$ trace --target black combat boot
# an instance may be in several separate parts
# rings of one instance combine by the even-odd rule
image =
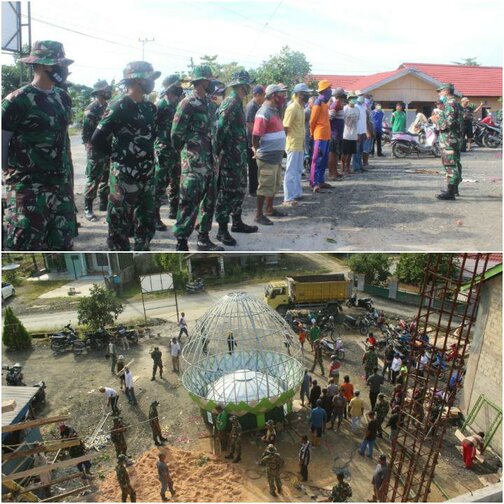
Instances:
[[[93,199],[88,199],[88,198],[84,200],[84,213],[85,217],[87,220],[92,222],[97,221],[97,217],[96,216],[93,212]]]
[[[167,226],[162,222],[160,215],[160,210],[158,207],[155,212],[155,227],[157,231],[165,231],[167,230]]]
[[[449,184],[448,187],[447,191],[444,191],[437,195],[436,197],[441,200],[455,200],[455,185],[453,184]]]
[[[235,246],[237,243],[235,239],[231,236],[228,230],[227,223],[223,224],[219,223],[219,230],[216,237],[218,241],[220,241],[225,245],[231,246]]]
[[[101,211],[105,211],[107,210],[108,202],[108,197],[106,196],[104,197],[100,197],[99,210]]]
[[[208,233],[199,233],[198,235],[197,248],[200,251],[222,251],[226,250],[224,248],[217,245],[210,241]]]
[[[454,195],[456,196],[460,196],[458,188],[459,188],[459,183],[457,183],[456,185],[455,183],[454,190]]]
[[[188,239],[177,239],[176,251],[189,251],[187,240]]]
[[[175,203],[171,203],[169,207],[169,218],[172,219],[176,219],[177,217],[178,202],[173,202]]]
[[[241,217],[241,213],[234,215],[232,215],[232,225],[231,230],[232,232],[243,233],[254,233],[258,231],[258,227],[256,226],[251,226],[244,223],[243,222]]]

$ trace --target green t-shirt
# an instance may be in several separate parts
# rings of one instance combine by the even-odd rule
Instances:
[[[320,327],[319,327],[315,325],[310,330],[310,338],[312,342],[313,342],[317,341],[320,337],[320,331],[321,333]]]
[[[406,131],[406,113],[403,111],[399,111],[395,110],[391,117],[392,130],[392,134],[393,133],[403,132]]]
[[[216,427],[218,431],[224,431],[227,429],[228,417],[228,413],[224,410],[216,416]]]

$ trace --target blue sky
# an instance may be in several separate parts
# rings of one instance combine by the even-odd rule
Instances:
[[[33,40],[50,38],[64,42],[67,56],[76,60],[71,69],[73,82],[91,85],[99,78],[120,80],[123,68],[128,61],[141,59],[142,52],[139,38],[156,38],[145,45],[145,59],[164,75],[186,69],[191,56],[197,62],[202,54],[218,55],[221,62],[236,61],[248,68],[257,66],[271,55],[279,52],[283,45],[305,53],[314,73],[343,74],[366,74],[395,69],[402,62],[445,63],[473,56],[483,65],[502,65],[502,38],[491,19],[502,19],[504,2],[494,0],[424,1],[418,2],[399,0],[344,2],[328,1],[278,0],[246,2],[116,0],[88,1],[32,0]],[[10,62],[9,57],[2,55],[2,63]]]

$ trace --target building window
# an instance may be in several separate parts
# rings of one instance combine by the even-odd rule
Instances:
[[[96,260],[96,264],[101,267],[107,267],[108,265],[108,259],[107,254],[103,253],[97,253],[95,254]]]

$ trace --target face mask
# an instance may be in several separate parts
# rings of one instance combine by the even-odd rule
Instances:
[[[112,96],[112,94],[110,93],[101,93],[101,97],[106,100],[110,100]]]
[[[329,101],[330,97],[331,99],[332,92],[330,88],[321,92],[321,94],[325,100],[325,101]]]
[[[439,101],[444,104],[445,102],[446,104],[447,99],[445,95],[441,95],[439,98]]]
[[[370,106],[373,102],[373,100],[368,98],[366,98],[365,101],[366,106]]]
[[[307,93],[301,93],[301,96],[304,103],[307,103],[310,97],[311,96]]]
[[[69,74],[68,68],[67,66],[53,65],[50,70],[45,70],[50,79],[56,84],[61,85],[65,83],[67,78]]]
[[[150,94],[154,90],[154,86],[155,86],[154,80],[150,79],[139,79],[138,83],[146,95]]]
[[[349,101],[349,103],[355,105],[357,103],[357,99],[355,98],[351,98]]]
[[[279,94],[279,95],[276,96],[275,101],[276,104],[279,109],[283,106],[285,102],[285,98],[284,96]]]
[[[213,94],[216,88],[216,85],[214,81],[208,80],[210,81],[206,81],[207,83],[206,87],[205,88],[206,93],[209,95]]]
[[[183,93],[183,88],[181,87],[176,87],[171,89],[171,93],[173,93],[177,98],[181,96]]]
[[[364,103],[365,99],[363,96],[360,96],[357,98],[357,102],[360,103]]]

